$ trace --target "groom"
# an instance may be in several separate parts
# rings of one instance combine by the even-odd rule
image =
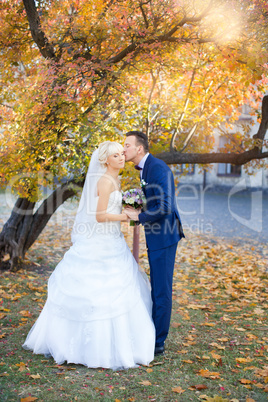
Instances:
[[[149,148],[147,136],[143,133],[139,131],[131,131],[126,134],[124,149],[126,161],[130,161],[136,164],[135,168],[140,171],[141,185],[146,198],[146,208],[142,213],[132,208],[128,208],[130,219],[138,221],[144,226],[150,271],[152,293],[153,309],[152,315],[156,331],[155,355],[159,355],[164,353],[164,343],[168,333],[169,329],[172,305],[172,286],[173,274],[176,252],[178,241],[184,236],[175,197],[175,188],[173,175],[169,167],[162,161],[152,156],[149,152]]]

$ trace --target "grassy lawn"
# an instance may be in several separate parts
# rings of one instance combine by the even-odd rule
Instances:
[[[251,245],[213,239],[188,233],[187,240],[180,241],[174,275],[173,312],[170,332],[166,345],[166,356],[156,358],[150,366],[116,372],[105,369],[91,369],[78,365],[56,365],[52,359],[23,350],[21,346],[29,330],[36,319],[46,299],[46,285],[48,277],[70,244],[69,221],[62,226],[53,219],[28,254],[24,266],[16,273],[5,272],[1,273],[0,302],[1,353],[0,360],[0,401],[7,401],[141,401],[234,401],[260,402],[268,400],[268,327],[267,323],[268,291],[267,260]],[[141,265],[148,270],[142,233],[141,240]],[[131,246],[131,231],[124,225],[124,230],[127,241]]]

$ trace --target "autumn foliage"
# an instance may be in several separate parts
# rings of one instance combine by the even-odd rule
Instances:
[[[0,183],[3,187],[9,184],[19,197],[17,211],[33,211],[36,201],[42,197],[41,186],[55,187],[67,177],[81,184],[93,150],[100,141],[111,139],[122,141],[124,132],[135,127],[146,132],[150,140],[152,152],[168,163],[194,163],[205,164],[217,162],[243,164],[267,158],[265,138],[268,116],[268,98],[263,98],[267,81],[267,5],[265,1],[177,0],[122,1],[65,0],[59,1],[7,0],[0,3],[0,98],[1,120],[0,155]],[[51,215],[47,215],[38,227],[41,212],[33,217],[34,229],[30,217],[26,223],[16,216],[16,210],[13,219],[0,237],[1,254],[9,253],[21,258],[34,241],[33,231],[40,233]],[[238,118],[242,105],[246,103],[252,107],[252,113],[261,118],[259,113],[261,102],[263,107],[260,129],[254,138],[249,137],[248,131],[231,135],[231,143],[224,149],[214,153],[214,130],[221,122],[227,133],[231,124]],[[66,186],[59,190],[64,193],[62,200],[74,195],[76,191]],[[54,202],[50,214],[59,206]],[[47,210],[47,199],[41,211]],[[21,231],[27,234],[21,239]]]

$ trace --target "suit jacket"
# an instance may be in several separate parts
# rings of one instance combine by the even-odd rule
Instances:
[[[142,177],[142,183],[147,183],[142,188],[146,198],[147,203],[144,211],[139,214],[139,221],[144,227],[148,249],[153,251],[167,247],[178,242],[184,235],[178,210],[175,193],[175,187],[173,174],[167,164],[161,160],[156,158],[149,154],[144,165]]]

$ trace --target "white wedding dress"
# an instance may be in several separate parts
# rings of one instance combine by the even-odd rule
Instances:
[[[29,333],[23,347],[38,354],[51,355],[58,364],[67,363],[82,364],[92,368],[99,367],[117,369],[135,367],[139,364],[148,365],[154,358],[155,330],[151,316],[152,305],[149,281],[145,273],[141,271],[125,241],[124,237],[120,229],[120,222],[96,223],[87,238],[79,237],[67,252],[50,277],[48,283],[48,295],[46,303],[39,317]],[[110,195],[108,207],[110,213],[121,214],[122,197],[121,192],[117,190]]]

